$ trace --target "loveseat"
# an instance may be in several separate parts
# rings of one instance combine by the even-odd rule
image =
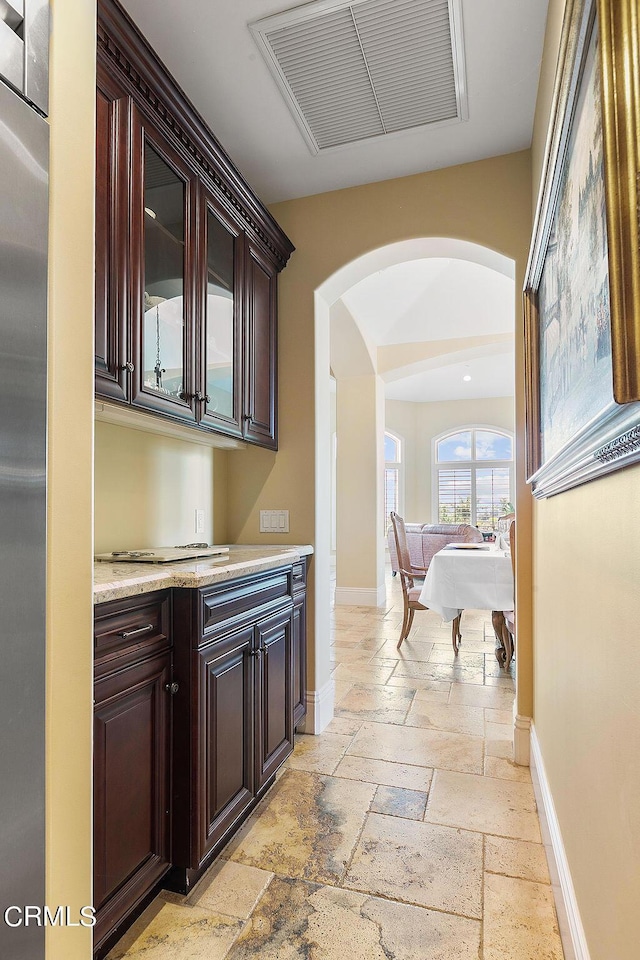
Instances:
[[[461,542],[483,542],[483,536],[477,528],[468,524],[431,524],[405,523],[408,547],[412,565],[427,569],[434,554],[450,543]],[[394,574],[399,569],[395,541],[391,526],[388,533],[388,543],[392,570]]]

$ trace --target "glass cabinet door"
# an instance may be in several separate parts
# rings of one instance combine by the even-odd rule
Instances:
[[[191,378],[193,365],[190,315],[191,311],[189,276],[191,262],[190,241],[191,182],[189,172],[183,168],[179,158],[149,135],[147,130],[140,129],[141,193],[135,206],[142,214],[141,247],[134,243],[134,257],[139,256],[139,282],[133,284],[132,296],[140,298],[133,311],[138,318],[138,389],[134,403],[191,419],[195,416]]]
[[[184,390],[184,292],[185,184],[146,141],[144,156],[144,267],[143,382],[145,387],[173,397],[180,397]]]
[[[227,216],[203,187],[203,201],[200,215],[204,217],[204,248],[206,255],[202,307],[202,343],[201,398],[202,407],[200,421],[221,427],[236,435],[240,430],[240,350],[238,318],[240,314],[240,286],[242,246],[240,230]]]

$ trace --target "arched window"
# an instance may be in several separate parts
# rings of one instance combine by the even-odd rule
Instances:
[[[384,474],[384,522],[383,529],[386,530],[389,524],[389,512],[400,512],[400,492],[401,480],[402,446],[400,438],[386,431],[384,437],[384,457],[385,461]]]
[[[495,529],[497,518],[509,510],[513,499],[513,437],[507,433],[493,428],[474,426],[448,433],[436,439],[434,445],[434,504],[438,522],[470,523],[484,530]]]

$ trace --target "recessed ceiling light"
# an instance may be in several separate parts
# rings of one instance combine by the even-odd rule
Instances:
[[[464,377],[463,375],[463,380],[467,382],[471,380],[471,376],[469,375],[465,375]]]

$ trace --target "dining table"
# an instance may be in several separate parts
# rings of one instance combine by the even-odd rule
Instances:
[[[445,622],[452,622],[452,642],[456,654],[462,638],[460,625],[463,609],[486,609],[492,611],[492,622],[497,641],[496,658],[507,669],[513,656],[513,640],[506,624],[503,612],[514,610],[514,580],[511,556],[503,540],[499,539],[496,543],[476,544],[450,544],[434,554],[429,564],[419,598],[420,603],[440,614]]]

